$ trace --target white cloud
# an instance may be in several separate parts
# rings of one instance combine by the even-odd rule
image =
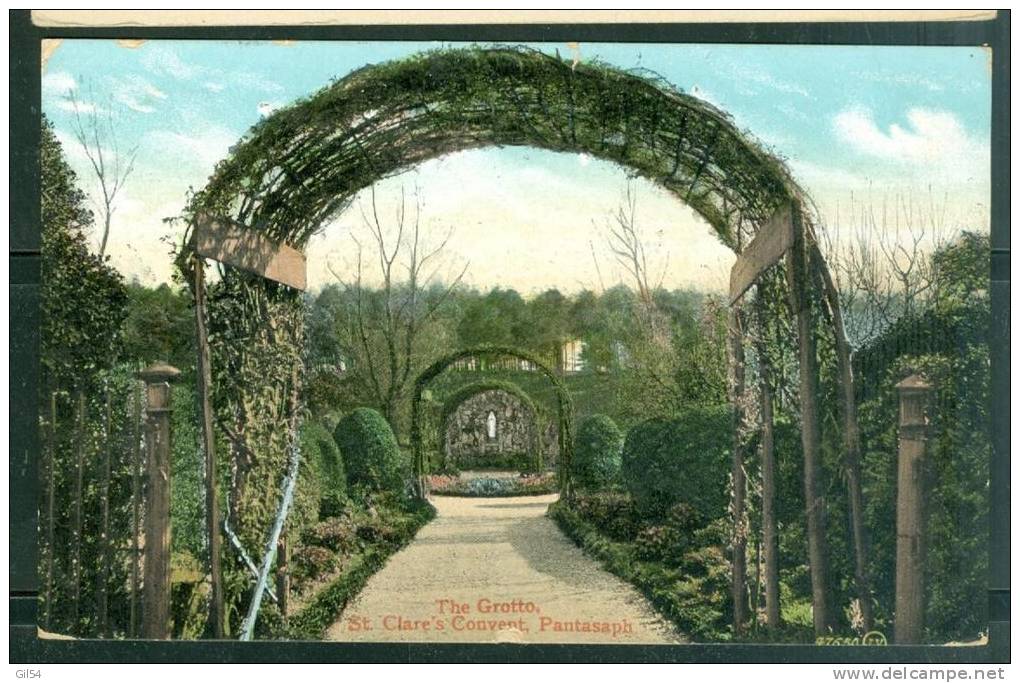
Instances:
[[[157,130],[147,136],[146,146],[156,149],[174,150],[175,155],[182,160],[189,160],[198,167],[197,171],[203,174],[211,172],[217,162],[226,156],[230,147],[240,138],[238,134],[221,127],[210,127],[194,126],[194,132],[184,133],[166,130]]]
[[[134,111],[142,113],[152,113],[156,111],[156,104],[160,101],[167,99],[167,94],[142,77],[132,75],[121,79],[111,78],[111,88],[116,101]]]
[[[200,73],[203,69],[184,62],[174,49],[157,43],[149,43],[142,48],[141,63],[148,70],[157,74],[170,76],[179,80],[190,80]]]
[[[211,92],[217,93],[223,91],[225,87],[223,84],[213,81],[208,81],[203,84],[203,87]]]
[[[859,153],[902,168],[909,168],[912,175],[928,177],[931,181],[944,183],[987,182],[989,173],[989,143],[970,134],[955,115],[949,112],[917,108],[908,109],[905,124],[893,123],[886,130],[879,126],[870,111],[858,108],[842,111],[834,117],[833,124],[837,137]]]
[[[77,82],[70,74],[60,71],[45,74],[42,78],[41,85],[43,95],[47,95],[66,96],[69,92],[77,89]]]

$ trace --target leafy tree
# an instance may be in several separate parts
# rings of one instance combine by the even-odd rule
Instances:
[[[515,290],[496,287],[483,296],[468,302],[458,325],[458,335],[462,346],[494,345],[517,346],[521,339],[528,335],[526,305],[522,297]]]
[[[87,208],[85,194],[77,187],[78,177],[65,161],[62,149],[48,120],[44,117],[40,145],[42,243],[42,276],[41,357],[45,386],[51,390],[81,388],[93,381],[99,371],[111,367],[117,356],[121,341],[120,331],[127,300],[121,276],[102,259],[89,251],[86,234],[93,224],[92,214]]]
[[[146,364],[156,361],[165,361],[184,371],[194,366],[196,357],[195,336],[195,322],[190,296],[184,289],[176,289],[164,283],[154,288],[131,283],[126,286],[127,301],[126,316],[123,325],[123,357],[127,360]]]
[[[567,298],[556,289],[549,289],[532,298],[526,305],[526,312],[529,330],[525,346],[540,355],[549,358],[551,365],[559,365],[561,358],[560,349],[570,336],[570,307]]]

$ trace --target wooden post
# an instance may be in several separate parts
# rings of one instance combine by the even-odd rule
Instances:
[[[813,623],[816,636],[826,635],[829,624],[829,611],[826,540],[825,535],[825,500],[819,493],[819,479],[821,467],[820,448],[821,438],[818,405],[818,370],[813,309],[808,292],[809,274],[806,261],[805,234],[800,207],[795,202],[791,212],[794,244],[787,253],[787,277],[790,293],[791,306],[797,322],[799,372],[799,392],[804,470],[804,484],[809,562],[812,590]]]
[[[108,634],[108,592],[109,570],[112,561],[110,549],[109,530],[109,496],[111,472],[111,442],[112,402],[109,385],[104,389],[105,397],[104,428],[104,442],[101,481],[101,504],[99,562],[100,566],[97,587],[97,616],[99,635],[105,638]]]
[[[288,613],[290,579],[289,572],[289,550],[286,532],[282,532],[277,545],[277,603],[282,616],[286,620]]]
[[[919,375],[912,375],[896,385],[899,395],[899,448],[897,490],[897,528],[895,618],[895,644],[915,644],[921,642],[924,624],[924,560],[925,556],[924,503],[927,495],[925,454],[928,422],[926,410],[932,387]]]
[[[731,588],[734,609],[733,620],[734,635],[742,636],[748,618],[746,584],[746,553],[747,531],[744,522],[746,486],[744,467],[744,444],[741,432],[743,424],[743,401],[745,389],[745,357],[742,338],[742,323],[738,307],[731,307],[729,313],[728,337],[730,362],[731,402],[734,408],[732,466],[731,474],[732,484],[733,545]]]
[[[84,393],[79,390],[77,395],[76,430],[75,440],[76,458],[76,469],[74,511],[74,546],[72,550],[73,596],[73,616],[74,628],[77,628],[80,616],[81,578],[81,551],[83,531],[83,481],[85,438],[86,405]]]
[[[58,431],[57,426],[57,392],[51,392],[50,401],[50,436],[48,452],[47,489],[47,538],[47,555],[45,595],[46,603],[46,609],[44,617],[44,623],[46,630],[50,630],[52,621],[53,603],[53,589],[55,558],[55,521],[54,517],[55,479]]]
[[[764,560],[765,590],[765,620],[769,630],[776,630],[780,624],[780,598],[778,556],[778,536],[775,506],[776,486],[776,466],[774,436],[774,412],[771,371],[765,340],[765,312],[759,284],[759,292],[755,302],[758,330],[755,342],[759,375],[758,379],[761,423],[760,454],[762,483],[762,540]]]
[[[208,539],[208,563],[211,591],[209,621],[212,638],[219,639],[224,638],[224,602],[221,572],[221,545],[217,483],[217,464],[210,393],[211,389],[211,366],[206,317],[204,259],[196,255],[193,260],[194,270],[194,287],[197,351],[197,386],[202,427],[202,440],[205,459],[205,485],[206,531]]]
[[[171,589],[170,550],[171,533],[170,522],[170,411],[171,386],[168,381],[180,375],[178,370],[164,363],[157,363],[140,372],[139,376],[146,384],[146,404],[147,422],[146,426],[147,474],[148,493],[146,502],[144,579],[143,588],[143,637],[151,639],[168,639],[170,635],[170,593]]]
[[[141,521],[140,507],[141,501],[142,454],[141,443],[141,387],[136,386],[132,388],[133,402],[132,417],[133,421],[132,444],[131,450],[132,456],[132,553],[131,576],[131,592],[129,634],[133,637],[138,637],[138,610],[141,551],[140,547]]]
[[[844,463],[846,474],[852,539],[854,548],[854,561],[855,583],[861,610],[862,631],[867,632],[872,630],[874,622],[870,581],[867,564],[868,548],[867,531],[864,522],[864,506],[862,486],[860,434],[857,411],[855,383],[851,359],[851,351],[840,306],[839,294],[831,275],[826,267],[820,250],[816,244],[812,244],[810,254],[824,295],[823,299],[830,315],[834,336],[837,366],[839,374],[840,404],[843,420],[844,452]]]

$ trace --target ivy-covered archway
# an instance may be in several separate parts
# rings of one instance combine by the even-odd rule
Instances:
[[[541,411],[531,396],[515,383],[497,379],[491,379],[467,383],[455,389],[442,401],[437,428],[444,456],[450,457],[449,428],[451,419],[459,409],[472,399],[487,392],[496,392],[510,397],[522,406],[531,418],[530,444],[535,460],[533,467],[537,471],[541,469],[543,460],[540,423]]]
[[[737,127],[724,112],[649,73],[628,72],[600,63],[576,62],[522,47],[441,49],[383,64],[366,66],[261,120],[239,141],[189,203],[184,217],[191,222],[200,214],[230,220],[266,238],[303,250],[311,236],[346,209],[360,190],[435,157],[457,151],[494,146],[530,146],[558,152],[584,153],[619,165],[661,186],[704,218],[720,241],[740,255],[756,237],[769,236],[788,253],[785,275],[774,257],[757,264],[756,303],[769,307],[768,315],[795,315],[807,506],[816,629],[824,632],[824,547],[814,545],[822,519],[816,479],[820,455],[816,335],[828,329],[835,344],[847,472],[856,521],[860,519],[859,449],[852,376],[837,294],[814,235],[810,202],[779,160]],[[232,471],[230,520],[247,544],[259,544],[272,517],[276,488],[286,467],[287,438],[278,427],[291,417],[301,355],[303,312],[298,291],[220,263],[220,281],[210,295],[209,322],[213,375],[213,403],[218,426],[230,444]],[[736,310],[732,319],[735,376],[742,382],[744,317]],[[187,235],[177,263],[190,283],[194,252]],[[863,536],[854,522],[860,585],[864,585]]]
[[[416,493],[424,497],[428,491],[426,476],[428,472],[424,443],[422,405],[423,392],[428,388],[429,384],[449,368],[461,360],[486,357],[511,358],[526,362],[549,380],[555,391],[557,406],[559,458],[558,469],[561,495],[569,496],[572,489],[570,479],[570,466],[573,450],[573,404],[568,391],[560,376],[536,357],[526,351],[511,347],[486,345],[462,349],[441,358],[422,371],[415,380],[412,397],[411,416],[411,437]],[[471,384],[452,395],[451,400],[460,403],[487,387],[486,383]],[[518,393],[535,407],[531,400],[523,390]],[[463,394],[464,389],[472,392]]]

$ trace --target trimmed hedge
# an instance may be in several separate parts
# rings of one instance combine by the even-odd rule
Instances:
[[[576,438],[574,459],[572,463],[572,468],[575,482],[582,488],[593,489],[604,488],[618,477],[621,467],[621,454],[624,443],[624,436],[610,416],[595,414],[584,418],[579,425]]]
[[[344,465],[339,449],[331,433],[319,422],[312,421],[303,423],[300,433],[302,452],[306,462],[316,460],[319,473],[319,489],[318,508],[319,518],[338,515],[347,497],[347,483]]]
[[[643,516],[649,518],[661,518],[675,505],[682,502],[691,505],[703,518],[712,519],[726,515],[728,505],[727,478],[730,468],[733,423],[732,410],[728,405],[703,407],[687,407],[680,418],[672,420],[653,419],[637,425],[628,432],[622,455],[622,472],[624,483]]]
[[[368,408],[357,408],[338,422],[334,435],[334,440],[339,448],[346,471],[348,485],[364,487],[371,491],[399,491],[403,489],[403,481],[400,448],[390,425],[379,411]]]

